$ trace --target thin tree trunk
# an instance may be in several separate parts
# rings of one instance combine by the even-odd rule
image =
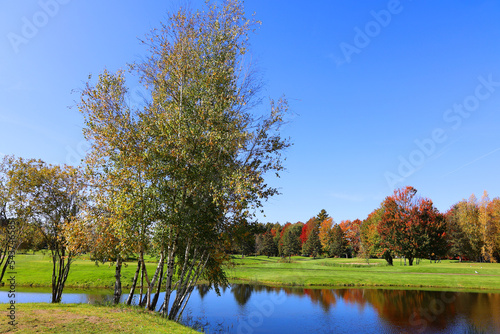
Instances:
[[[2,282],[4,276],[9,263],[9,260],[8,257],[4,265],[3,266],[0,276],[0,282]]]
[[[67,262],[65,266],[64,263],[64,258],[62,259],[62,263],[64,267],[62,271],[62,274],[59,281],[58,288],[58,293],[57,298],[59,303],[60,302],[62,298],[62,295],[65,284],[66,281],[69,273],[71,262],[71,257],[69,256],[67,260]]]
[[[52,273],[52,277],[51,286],[52,290],[51,292],[52,296],[51,303],[57,303],[56,298],[56,272],[58,263],[57,259],[56,252],[52,251],[52,260],[53,264]]]
[[[1,253],[0,251],[0,265],[2,265],[5,259],[5,263],[3,266],[2,273],[1,271],[0,278],[0,282],[2,282],[5,272],[9,262],[8,249],[8,244],[7,242],[4,249]]]
[[[169,302],[172,290],[172,280],[174,268],[175,260],[175,255],[177,247],[177,235],[172,245],[169,246],[167,250],[168,254],[167,259],[167,267],[165,291],[165,296],[162,308],[162,315],[165,319],[169,314],[168,307],[169,309]]]
[[[142,283],[143,279],[141,279],[141,298],[139,301],[139,306],[143,306],[146,305],[146,302],[148,298],[148,295],[150,283],[147,272],[147,269],[145,265],[144,259],[143,258],[142,264],[142,268],[143,278],[147,279],[146,280],[147,290],[145,295],[144,293],[144,297],[142,297],[143,293],[143,287]]]
[[[71,254],[67,257],[67,262],[65,265],[65,254],[64,249],[60,255],[59,251],[53,252],[53,263],[52,286],[52,303],[60,303],[64,286],[68,276],[70,268],[71,260]]]
[[[141,262],[139,259],[138,264],[134,277],[129,295],[126,302],[126,305],[131,305],[131,304],[135,290],[140,269],[141,269]]]
[[[154,275],[151,280],[151,281],[148,285],[148,289],[146,297],[147,298],[146,303],[147,308],[150,309],[151,303],[151,297],[152,291],[158,278],[159,274],[163,267],[164,261],[164,255],[163,250],[160,254],[160,259],[156,270]]]
[[[142,257],[142,253],[141,256],[141,279],[140,290],[140,294],[138,302],[138,305],[141,306],[142,302],[143,291],[144,277],[144,263]]]
[[[190,251],[191,239],[189,239],[186,248],[184,256],[184,261],[182,269],[177,282],[176,285],[180,287],[183,285],[184,279],[187,272],[189,272],[190,273],[196,259],[197,255],[197,249],[196,247],[193,253],[193,259],[189,269],[186,272],[186,268],[188,264],[189,252]]]
[[[187,288],[187,285],[193,273],[193,268],[196,262],[197,258],[197,247],[194,251],[193,257],[190,264],[188,269],[186,271],[186,265],[188,261],[187,257],[190,254],[186,251],[184,263],[182,272],[179,279],[176,283],[177,290],[176,299],[175,297],[170,313],[169,318],[173,320],[180,306],[181,301],[184,295]],[[203,259],[203,254],[202,257]]]
[[[118,255],[117,258],[115,272],[115,279],[114,300],[114,304],[118,304],[120,300],[122,292],[121,281],[121,274],[122,260],[120,255]]]
[[[196,257],[193,257],[192,262],[187,272],[187,277],[186,275],[185,281],[178,281],[179,285],[177,290],[177,294],[172,306],[171,311],[170,309],[169,319],[174,320],[186,297],[191,287],[193,282],[197,276],[202,265],[203,260],[205,256],[205,251],[201,256],[197,267],[193,273],[193,268],[196,262]],[[196,255],[196,248],[195,253]]]
[[[195,275],[190,283],[190,286],[187,295],[187,297],[177,317],[178,322],[181,318],[182,314],[189,300],[195,285],[196,285],[200,276],[204,270],[207,264],[209,259],[209,255],[207,255],[205,262],[201,268],[201,266],[199,266]],[[201,260],[200,258],[200,265],[201,265],[202,258]]]
[[[156,307],[158,301],[162,283],[164,276],[164,265],[162,265],[160,273],[160,275],[157,286],[157,289],[151,304],[149,308],[149,310],[154,310]]]

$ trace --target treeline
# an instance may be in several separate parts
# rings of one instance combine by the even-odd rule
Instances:
[[[445,213],[438,212],[430,199],[417,196],[417,190],[411,187],[395,190],[393,195],[389,196],[372,212],[363,220],[345,220],[336,224],[324,209],[316,216],[309,219],[306,223],[298,222],[294,224],[288,223],[283,225],[276,223],[247,225],[246,233],[240,233],[238,237],[234,236],[227,251],[248,254],[285,257],[293,255],[343,257],[385,258],[390,265],[395,257],[404,257],[411,266],[416,258],[440,259],[445,257],[454,259],[490,262],[500,262],[500,197],[490,200],[486,192],[479,201],[473,194],[468,200],[463,200],[455,204]]]

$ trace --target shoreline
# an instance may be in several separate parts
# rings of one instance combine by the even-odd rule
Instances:
[[[348,283],[338,284],[330,284],[326,283],[314,284],[293,284],[270,282],[248,279],[233,279],[229,281],[229,285],[234,284],[246,284],[264,286],[275,288],[282,288],[319,289],[378,289],[401,290],[415,290],[438,291],[463,292],[490,293],[496,293],[500,294],[500,287],[496,289],[477,287],[463,287],[447,286],[425,285],[417,285],[405,284],[401,285],[383,284],[367,284],[363,283],[359,284]],[[85,293],[108,294],[112,294],[115,289],[105,286],[91,286],[87,287],[75,286],[66,286],[62,294],[71,293]],[[45,293],[50,293],[51,289],[51,285],[40,285],[36,286],[20,285],[16,285],[16,292]],[[0,291],[8,291],[8,287],[0,287]],[[129,291],[128,289],[121,294],[128,295]],[[207,282],[201,282],[199,285],[207,284]],[[141,288],[137,285],[136,289],[137,291]],[[489,275],[493,277],[498,275]]]

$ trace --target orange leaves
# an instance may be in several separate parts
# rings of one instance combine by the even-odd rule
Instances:
[[[445,249],[445,241],[442,236],[445,230],[444,220],[444,216],[437,211],[430,199],[416,197],[417,190],[411,187],[405,187],[394,191],[394,195],[386,198],[384,202],[384,212],[381,220],[378,226],[378,230],[382,238],[383,244],[396,254],[402,255],[409,259],[411,266],[413,258],[418,257],[424,257],[432,253],[438,253],[444,255]]]
[[[347,220],[343,221],[339,224],[341,228],[345,234],[348,244],[356,255],[359,251],[360,247],[360,227],[362,222],[358,219],[357,219],[353,221]]]
[[[334,218],[330,217],[322,221],[320,225],[319,232],[319,238],[323,249],[327,249],[330,236],[330,232],[332,228],[333,224],[333,219]]]

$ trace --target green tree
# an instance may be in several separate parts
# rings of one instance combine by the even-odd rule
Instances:
[[[12,258],[13,251],[15,252],[23,242],[23,238],[26,234],[31,235],[26,232],[28,227],[24,218],[20,216],[20,212],[13,211],[13,200],[14,196],[12,184],[10,180],[13,170],[16,166],[15,158],[10,156],[4,156],[0,162],[0,281],[1,283]]]
[[[271,256],[275,256],[278,252],[276,244],[273,237],[272,230],[268,231],[263,234],[263,244],[262,253],[267,256],[268,256],[268,258]]]
[[[291,256],[299,254],[301,250],[301,246],[300,235],[302,231],[303,223],[295,223],[297,224],[290,225],[285,231],[283,235],[283,256],[291,258]]]
[[[346,253],[347,247],[347,242],[345,236],[345,234],[340,226],[341,225],[336,224],[332,229],[332,232],[330,238],[328,252],[330,257],[340,257],[344,254]]]
[[[382,206],[370,213],[366,219],[361,223],[360,230],[360,251],[367,260],[371,257],[377,257],[383,254],[385,250],[382,245],[380,235],[377,228],[382,218],[383,212],[384,210]]]
[[[52,303],[60,303],[65,283],[68,276],[71,264],[76,253],[70,249],[78,249],[78,247],[69,248],[67,236],[78,219],[79,211],[84,200],[84,187],[79,170],[70,166],[54,166],[39,160],[26,160],[21,158],[16,161],[16,166],[11,172],[9,181],[14,193],[13,206],[18,215],[26,219],[39,230],[52,255]]]
[[[322,252],[322,247],[321,242],[319,238],[319,234],[320,226],[318,222],[316,222],[313,227],[309,235],[307,240],[304,244],[303,251],[304,254],[312,255],[314,259],[315,258]]]
[[[255,212],[267,198],[278,193],[277,189],[268,186],[263,177],[270,172],[277,173],[283,170],[281,153],[291,144],[279,134],[288,105],[284,99],[272,103],[269,115],[256,114],[251,111],[260,101],[258,94],[261,84],[255,80],[253,69],[247,67],[244,57],[247,51],[249,34],[257,22],[245,18],[240,1],[228,1],[221,5],[211,5],[204,11],[192,12],[184,8],[169,16],[169,22],[150,34],[144,43],[150,47],[146,61],[130,65],[152,96],[142,110],[135,110],[127,105],[124,73],[111,74],[105,71],[94,86],[89,84],[83,93],[80,108],[85,117],[87,138],[92,142],[93,175],[107,175],[102,179],[115,203],[116,212],[125,220],[118,226],[119,233],[136,235],[135,247],[143,254],[151,237],[155,242],[157,251],[165,253],[163,317],[179,319],[199,278],[203,277],[216,286],[227,281],[221,266],[227,258],[224,251],[223,235],[244,221],[250,221]],[[144,264],[137,266],[143,268],[141,276],[149,282]],[[160,259],[157,271],[163,266]],[[177,293],[171,301],[173,289]],[[151,288],[147,293],[148,301]]]
[[[321,224],[322,222],[330,217],[328,213],[327,213],[325,209],[322,209],[318,214],[316,218],[317,221]]]

